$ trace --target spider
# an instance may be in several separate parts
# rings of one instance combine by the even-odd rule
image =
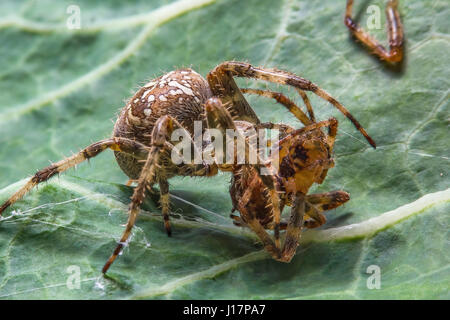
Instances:
[[[380,44],[360,27],[353,19],[352,16],[353,0],[347,0],[345,19],[345,24],[349,29],[353,35],[372,51],[376,55],[381,59],[391,63],[397,63],[402,61],[403,57],[403,43],[404,41],[403,28],[399,14],[397,9],[398,5],[398,0],[388,0],[386,8],[386,15],[388,28],[389,46],[390,46],[389,51]]]
[[[248,226],[258,235],[265,247],[276,260],[287,262],[292,258],[302,227],[316,227],[326,222],[321,212],[336,207],[349,200],[349,195],[342,191],[313,195],[306,195],[309,188],[314,182],[321,183],[334,163],[331,155],[337,131],[338,122],[334,118],[316,123],[312,108],[305,91],[310,91],[329,102],[348,117],[374,148],[375,143],[358,122],[337,100],[313,83],[292,73],[275,69],[258,68],[243,62],[230,61],[221,63],[208,73],[207,80],[190,68],[181,69],[167,73],[149,82],[139,89],[120,112],[111,138],[95,142],[74,155],[40,170],[20,189],[9,198],[0,208],[0,213],[20,199],[36,185],[108,149],[113,150],[119,166],[131,180],[137,181],[128,210],[128,219],[123,235],[101,271],[105,273],[127,243],[146,193],[155,184],[159,185],[161,210],[167,235],[171,235],[168,179],[177,176],[214,176],[219,170],[232,172],[233,178],[230,190],[233,202],[242,215],[233,218],[236,224]],[[259,158],[256,164],[187,163],[175,164],[169,156],[174,148],[170,138],[175,129],[181,129],[189,133],[188,138],[194,140],[194,121],[201,121],[208,128],[215,128],[224,133],[228,128],[243,132],[249,128],[280,128],[284,137],[277,142],[283,160],[278,171],[270,163]],[[254,94],[274,98],[303,123],[304,127],[296,130],[286,125],[261,122],[242,94]],[[281,93],[252,89],[239,89],[233,77],[253,78],[294,87],[300,94],[307,107],[309,116]],[[289,223],[279,221],[283,205],[293,206]],[[286,229],[285,246],[281,248],[279,231]],[[262,175],[259,169],[264,167],[269,169],[270,175]],[[244,138],[246,150],[250,150],[253,146]],[[265,230],[274,229],[274,241]],[[325,127],[329,129],[327,135],[320,130]],[[259,197],[255,196],[256,191],[261,191]]]

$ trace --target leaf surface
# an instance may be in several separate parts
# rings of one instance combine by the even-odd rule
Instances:
[[[0,224],[0,297],[11,299],[110,299],[114,298],[241,299],[416,299],[449,299],[450,278],[449,213],[449,77],[449,8],[446,1],[400,1],[400,10],[406,33],[406,59],[401,69],[393,70],[379,61],[352,39],[343,23],[345,1],[264,0],[168,1],[79,1],[82,20],[81,30],[68,30],[66,26],[68,1],[1,1],[0,9],[0,202],[6,200],[36,170],[79,150],[90,143],[110,136],[117,113],[134,91],[147,80],[178,67],[190,66],[205,76],[219,62],[236,59],[258,65],[289,70],[318,84],[345,105],[377,142],[378,148],[374,151],[345,118],[325,102],[310,95],[318,119],[337,117],[340,123],[335,152],[336,166],[330,170],[324,185],[312,188],[311,193],[343,189],[352,195],[346,206],[327,212],[328,223],[320,229],[305,232],[296,256],[289,265],[275,262],[264,253],[253,234],[232,225],[230,218],[229,175],[224,173],[212,178],[175,178],[171,180],[173,237],[166,237],[156,198],[148,197],[130,244],[111,268],[108,279],[100,277],[100,270],[122,233],[132,189],[123,184],[128,180],[116,164],[112,153],[107,152],[33,191],[6,213]],[[300,126],[282,107],[261,98],[249,97],[249,101],[263,120]],[[369,266],[378,266],[381,273],[381,289],[368,289]],[[363,1],[358,1],[355,10],[363,27],[368,17]],[[387,43],[385,29],[369,31],[382,42]],[[265,88],[265,84],[242,80],[240,85]],[[299,104],[295,91],[269,86],[285,92]],[[384,26],[384,2],[376,0],[369,3],[380,7]],[[74,281],[77,269],[81,280],[79,290]]]

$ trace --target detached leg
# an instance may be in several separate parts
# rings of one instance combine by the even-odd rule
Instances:
[[[365,31],[353,20],[352,16],[353,0],[347,0],[345,19],[345,24],[356,38],[359,40],[381,59],[391,63],[395,63],[400,62],[403,58],[403,44],[404,40],[402,23],[397,9],[398,1],[396,0],[388,0],[388,3],[386,7],[386,14],[388,27],[389,47],[389,51]]]
[[[129,154],[138,159],[145,159],[148,154],[148,148],[144,145],[138,142],[124,138],[115,137],[115,138],[106,139],[92,144],[74,155],[51,165],[39,171],[20,189],[3,204],[0,208],[0,216],[5,209],[20,199],[35,186],[40,183],[46,181],[56,174],[61,173],[74,166],[96,156],[100,153],[109,148],[111,150],[123,152]]]

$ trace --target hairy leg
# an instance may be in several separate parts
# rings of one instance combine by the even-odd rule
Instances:
[[[246,94],[253,94],[262,96],[274,99],[279,103],[287,108],[287,110],[291,112],[295,117],[305,125],[311,124],[312,122],[304,112],[291,100],[281,93],[265,90],[244,88],[240,90]],[[309,100],[307,100],[309,105]]]
[[[236,104],[237,97],[235,93],[227,92],[226,88],[220,88],[220,85],[227,82],[230,78],[237,77],[241,77],[258,79],[276,83],[288,85],[301,90],[310,91],[329,102],[346,116],[363,135],[370,144],[375,148],[376,144],[361,125],[350,113],[345,107],[325,91],[310,81],[288,72],[275,69],[267,69],[255,67],[247,63],[234,61],[227,61],[217,66],[209,73],[207,77],[214,94],[221,98]],[[239,108],[237,104],[234,108]],[[232,100],[230,96],[234,97]]]
[[[175,120],[169,116],[162,117],[156,122],[152,132],[151,144],[151,148],[149,152],[144,166],[139,177],[137,185],[134,190],[128,210],[128,219],[125,230],[116,248],[104,266],[101,272],[106,273],[110,266],[114,261],[128,242],[128,240],[140,210],[140,206],[144,200],[147,187],[148,187],[155,183],[156,179],[156,172],[158,168],[161,153],[164,151],[165,143],[169,139],[175,123]]]
[[[124,138],[116,137],[108,139],[102,140],[92,144],[82,150],[76,154],[53,164],[39,171],[20,189],[7,200],[0,208],[0,215],[8,207],[20,199],[35,186],[40,183],[46,181],[56,174],[61,173],[72,167],[98,155],[100,153],[109,148],[111,150],[123,152],[129,154],[138,159],[145,159],[148,154],[148,148],[144,145],[135,141]]]
[[[293,205],[291,209],[291,213],[286,229],[286,236],[280,259],[278,260],[284,262],[290,262],[292,258],[295,254],[302,229],[303,228],[305,211],[305,196],[301,193],[297,193],[294,197]]]
[[[314,228],[318,227],[322,225],[326,222],[326,219],[322,212],[334,209],[340,206],[346,202],[350,199],[350,195],[346,192],[340,190],[336,191],[318,194],[307,195],[306,200],[306,210],[305,215],[312,218],[305,220],[305,227],[310,228]]]
[[[296,88],[297,92],[299,93],[303,100],[308,111],[309,117],[312,122],[316,122],[316,121],[313,109],[309,99],[305,91],[302,90],[298,88]]]
[[[239,204],[239,209],[241,216],[245,217],[245,223],[239,216],[239,220],[248,227],[256,234],[263,244],[266,251],[270,253],[273,258],[277,260],[281,258],[281,249],[280,245],[279,238],[274,241],[254,214],[254,213],[248,210],[246,205],[250,196],[251,191],[255,185],[259,182],[255,179],[250,185],[248,189],[245,191]],[[280,229],[280,220],[278,223],[274,222],[273,226],[274,232],[278,226],[278,233]],[[236,221],[238,219],[232,218]]]
[[[338,123],[337,119],[336,122],[332,122],[328,128],[327,143],[327,144],[329,147],[329,153],[332,154],[337,134]],[[322,173],[320,180],[318,183],[320,184],[323,182],[327,175],[328,171],[328,169],[325,169]]]
[[[169,190],[169,186],[168,182],[165,178],[161,177],[160,178],[158,184],[159,184],[160,190],[160,203],[164,221],[164,225],[168,236],[171,236],[171,229],[169,217],[170,209]]]

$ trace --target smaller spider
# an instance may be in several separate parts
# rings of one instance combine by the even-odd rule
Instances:
[[[345,24],[356,38],[362,42],[366,46],[376,55],[381,59],[391,63],[397,63],[402,61],[403,57],[403,45],[404,41],[403,28],[398,10],[398,0],[388,0],[386,8],[386,15],[388,28],[389,46],[389,51],[379,43],[366,32],[353,20],[352,16],[353,0],[347,0],[345,19]]]
[[[275,69],[258,68],[243,62],[230,61],[221,63],[210,72],[206,79],[191,69],[181,69],[167,73],[149,82],[137,91],[122,110],[115,124],[112,137],[92,144],[73,156],[55,163],[39,171],[0,207],[0,213],[20,199],[36,185],[108,149],[113,150],[119,166],[131,180],[137,181],[130,203],[126,228],[115,249],[101,271],[105,273],[127,243],[146,193],[155,184],[159,184],[160,200],[166,232],[172,234],[169,219],[169,179],[175,176],[214,176],[219,170],[232,172],[234,181],[231,189],[233,202],[242,215],[237,222],[248,226],[258,235],[268,251],[278,260],[286,262],[293,257],[305,214],[314,220],[306,218],[305,227],[314,227],[324,223],[324,217],[319,212],[336,207],[348,200],[348,194],[342,191],[315,195],[305,195],[312,183],[321,183],[334,163],[331,155],[337,132],[337,120],[333,118],[316,123],[312,108],[304,90],[312,92],[329,102],[348,117],[374,148],[375,143],[348,110],[326,92],[313,83],[292,73]],[[217,161],[210,164],[190,162],[176,163],[171,156],[174,148],[171,137],[176,128],[185,131],[195,150],[195,122],[203,123],[203,128],[216,129],[227,137],[227,130],[232,130],[239,135],[250,128],[279,128],[285,136],[277,142],[283,159],[279,171],[272,165],[273,159],[267,163],[258,157],[256,164],[238,164],[235,157],[233,163],[228,164]],[[243,93],[256,94],[273,98],[286,107],[305,127],[295,130],[288,126],[261,122],[244,97]],[[281,93],[251,89],[240,90],[233,77],[253,78],[294,87],[302,97],[308,109],[309,117],[298,107]],[[290,222],[286,223],[280,222],[281,210],[284,205],[293,205]],[[254,191],[260,191],[264,197],[256,199],[258,203],[253,208],[249,200]],[[280,229],[286,229],[285,249],[280,249]],[[248,140],[244,139],[246,153],[254,148]],[[271,240],[265,229],[273,228],[275,241]],[[268,168],[270,175],[260,174],[261,168]],[[322,133],[321,128],[328,128],[328,134]],[[262,206],[261,212],[254,212]],[[202,145],[205,150],[210,145]]]

